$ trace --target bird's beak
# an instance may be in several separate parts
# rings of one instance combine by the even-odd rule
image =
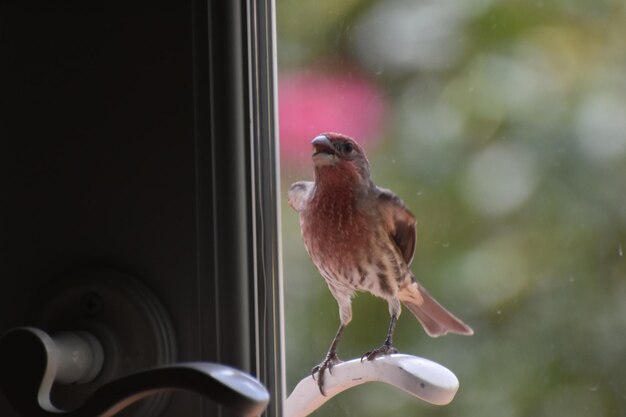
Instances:
[[[328,137],[324,135],[321,135],[314,138],[312,142],[313,148],[313,161],[316,167],[321,167],[330,165],[333,166],[338,162],[338,156],[334,147]]]
[[[313,148],[313,156],[321,153],[333,155],[336,153],[335,149],[332,144],[328,137],[324,135],[321,135],[314,138],[312,142]]]

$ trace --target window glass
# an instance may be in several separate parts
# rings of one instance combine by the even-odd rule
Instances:
[[[622,1],[380,0],[277,0],[279,79],[279,109],[282,181],[287,380],[288,392],[322,360],[339,323],[338,306],[304,250],[296,213],[287,206],[286,190],[293,181],[313,178],[310,141],[319,132],[336,131],[352,136],[366,148],[375,184],[396,191],[418,220],[417,252],[411,269],[434,297],[473,327],[476,335],[429,338],[406,308],[398,322],[394,343],[401,352],[429,358],[451,369],[460,379],[460,390],[450,406],[436,408],[381,384],[365,384],[332,400],[317,412],[318,416],[515,416],[619,416],[626,407],[626,162],[626,4]],[[383,343],[389,318],[386,302],[363,293],[353,300],[353,318],[339,346],[340,358],[354,358]]]

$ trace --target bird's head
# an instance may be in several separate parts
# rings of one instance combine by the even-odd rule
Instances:
[[[356,180],[369,182],[370,178],[369,169],[369,163],[363,149],[350,137],[337,133],[324,133],[315,137],[312,142],[313,150],[312,158],[314,163],[316,176],[319,179],[328,176],[336,177],[341,176],[348,179],[352,176]]]

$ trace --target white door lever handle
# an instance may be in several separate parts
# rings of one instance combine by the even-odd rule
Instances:
[[[317,382],[310,375],[300,381],[286,401],[285,417],[303,417],[310,414],[334,396],[352,387],[369,382],[383,382],[394,386],[427,402],[437,405],[445,405],[451,402],[460,386],[457,377],[448,369],[432,361],[423,358],[402,354],[393,354],[387,356],[379,357],[372,361],[363,361],[356,359],[335,365],[332,369],[332,375],[328,370],[324,377],[324,389],[326,396],[321,395]]]

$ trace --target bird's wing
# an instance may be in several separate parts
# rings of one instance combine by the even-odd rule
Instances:
[[[308,200],[310,193],[313,188],[314,183],[310,181],[300,181],[291,185],[288,191],[288,203],[295,211],[300,212]]]
[[[406,207],[403,201],[395,194],[391,190],[376,187],[378,193],[377,198],[384,220],[387,224],[391,236],[400,250],[408,266],[411,263],[414,255],[416,243],[416,221],[414,216]]]

